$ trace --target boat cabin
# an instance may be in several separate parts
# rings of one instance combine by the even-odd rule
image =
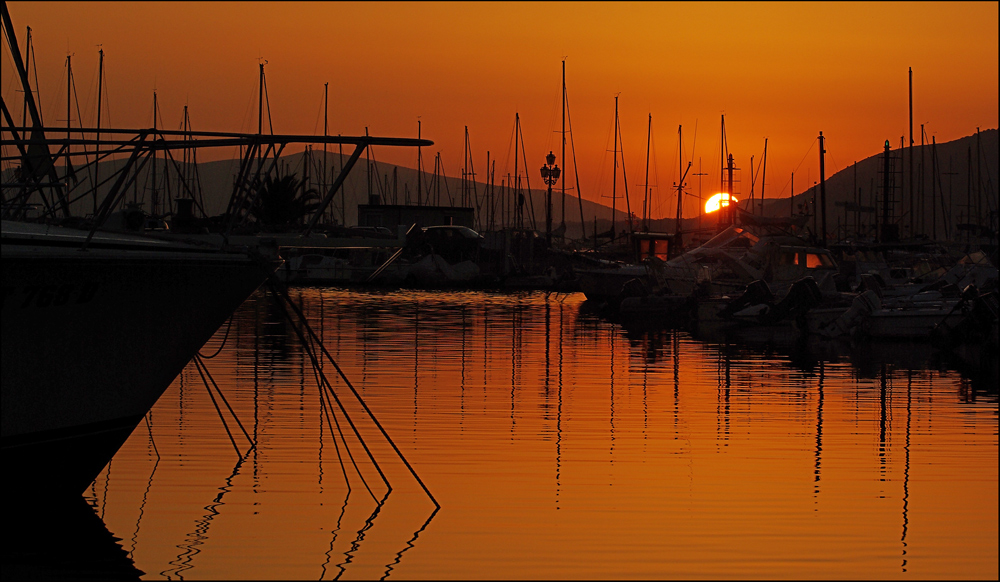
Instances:
[[[633,232],[631,236],[634,263],[640,263],[645,259],[654,257],[664,261],[668,260],[669,256],[669,248],[671,239],[675,236],[667,233],[647,232]]]

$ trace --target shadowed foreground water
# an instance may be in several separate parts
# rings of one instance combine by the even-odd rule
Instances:
[[[928,346],[905,344],[856,347],[768,340],[754,345],[697,339],[683,331],[630,332],[588,311],[582,295],[399,292],[368,293],[326,289],[295,289],[290,292],[349,379],[442,507],[438,511],[326,362],[324,370],[378,465],[373,464],[329,394],[322,398],[308,358],[274,298],[258,292],[202,351],[208,369],[226,399],[211,396],[192,362],[84,496],[146,578],[703,578],[735,577],[842,578],[998,578],[998,408],[996,386],[977,384],[946,368]],[[227,411],[228,402],[250,439]],[[379,470],[393,487],[388,497]]]

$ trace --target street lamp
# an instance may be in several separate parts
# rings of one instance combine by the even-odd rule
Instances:
[[[552,187],[557,181],[561,173],[560,168],[555,163],[556,157],[551,150],[546,157],[546,164],[542,166],[540,170],[542,178],[548,187],[547,191],[546,208],[546,239],[547,245],[551,247],[552,237]]]

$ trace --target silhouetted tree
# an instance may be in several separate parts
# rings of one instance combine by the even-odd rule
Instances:
[[[315,189],[305,190],[297,177],[293,173],[275,178],[267,176],[262,185],[262,189],[251,211],[257,222],[266,227],[285,227],[301,223],[302,219],[317,209],[320,202],[319,195]]]

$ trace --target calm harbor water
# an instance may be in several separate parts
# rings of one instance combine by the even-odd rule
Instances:
[[[998,403],[996,387],[963,378],[925,346],[911,344],[850,346],[699,336],[675,330],[631,331],[592,312],[580,294],[381,292],[312,288],[290,290],[326,347],[438,503],[433,504],[327,361],[322,368],[367,446],[374,464],[327,392],[322,397],[309,358],[273,296],[253,295],[202,351],[207,368],[227,400],[211,395],[194,363],[187,367],[84,496],[146,579],[267,578],[323,579],[390,578],[998,578]]]

